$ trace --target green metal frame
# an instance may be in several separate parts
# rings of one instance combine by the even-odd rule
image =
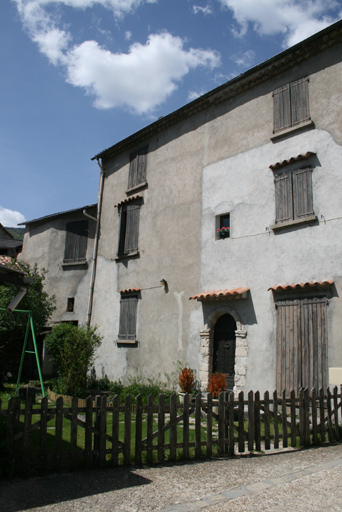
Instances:
[[[41,370],[39,359],[35,334],[32,311],[30,310],[18,310],[14,309],[12,313],[21,313],[28,314],[28,319],[23,347],[20,364],[18,376],[17,380],[16,391],[18,391],[19,386],[22,372],[25,355],[27,353],[35,354],[39,377],[42,392],[42,396],[45,397],[45,394],[43,382]],[[32,337],[33,341],[34,351],[30,351],[26,350],[28,340],[29,332],[31,330]],[[5,310],[4,308],[0,308],[0,310]]]

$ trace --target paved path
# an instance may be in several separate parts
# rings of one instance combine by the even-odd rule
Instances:
[[[0,485],[0,512],[19,512],[23,511],[38,512],[148,512],[192,512],[196,511],[215,512],[288,512],[342,512],[342,444],[304,450],[262,455],[246,456],[198,462],[148,467],[119,468],[78,472],[40,477],[23,480],[3,481]]]

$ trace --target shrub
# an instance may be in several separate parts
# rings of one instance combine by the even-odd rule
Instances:
[[[226,378],[226,374],[222,373],[213,373],[210,379],[209,388],[209,392],[211,392],[213,397],[214,398],[218,398],[220,392],[225,390],[227,386]]]
[[[55,326],[50,334],[45,339],[45,343],[51,355],[57,370],[57,376],[58,391],[72,396],[81,395],[85,393],[87,382],[87,374],[91,366],[94,361],[96,348],[101,344],[101,336],[97,334],[97,327],[90,327],[82,326],[78,327],[68,323],[62,323]]]
[[[178,383],[183,393],[191,393],[195,383],[195,379],[193,370],[187,366],[183,368],[182,369],[179,375]]]

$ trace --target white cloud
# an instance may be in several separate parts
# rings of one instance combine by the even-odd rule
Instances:
[[[85,88],[88,94],[95,96],[95,106],[102,109],[125,106],[138,113],[150,112],[155,107],[162,103],[177,87],[177,82],[193,68],[204,66],[211,68],[218,66],[220,62],[219,56],[214,51],[191,48],[187,51],[183,49],[183,40],[166,32],[161,34],[150,35],[146,44],[134,43],[127,54],[115,54],[102,48],[94,41],[87,41],[70,51],[66,58],[66,63],[68,71],[68,80],[71,84]]]
[[[125,38],[128,42],[132,37],[132,32],[130,31],[126,31],[125,34]]]
[[[238,66],[243,67],[251,67],[255,58],[255,53],[253,50],[249,50],[241,54],[240,54],[234,57],[235,62]]]
[[[212,8],[208,5],[205,6],[205,7],[194,5],[193,6],[193,10],[194,14],[198,14],[200,12],[204,15],[212,14]]]
[[[188,95],[188,101],[192,101],[198,98],[206,93],[208,91],[202,90],[200,91],[190,91]]]
[[[25,219],[24,215],[17,211],[11,210],[0,206],[0,223],[5,227],[16,227],[18,223],[25,222]]]
[[[233,13],[235,19],[239,26],[239,30],[233,29],[234,35],[243,36],[246,34],[249,22],[253,24],[253,29],[261,35],[274,35],[280,33],[284,35],[283,46],[287,47],[297,43],[338,20],[336,16],[328,16],[326,13],[336,8],[338,4],[335,0],[227,0],[219,0],[222,6],[229,8]]]
[[[71,47],[72,37],[65,27],[61,26],[60,11],[53,12],[54,7],[61,5],[84,9],[99,4],[111,10],[118,19],[143,3],[153,3],[158,0],[12,0],[16,3],[25,28],[32,40],[38,44],[39,49],[50,61],[53,65],[62,65],[66,70],[67,81],[74,86],[84,88],[87,94],[95,97],[94,106],[103,109],[118,107],[124,107],[138,113],[149,113],[168,98],[177,87],[177,83],[192,69],[202,66],[211,69],[220,65],[220,57],[216,51],[202,49],[184,49],[184,40],[165,32],[158,34],[151,34],[145,44],[133,43],[127,53],[114,53],[102,47],[95,41],[86,41],[77,46]],[[131,36],[129,30],[125,35],[128,40]]]

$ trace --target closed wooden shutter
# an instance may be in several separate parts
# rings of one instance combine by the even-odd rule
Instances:
[[[300,123],[305,121],[310,120],[309,109],[309,91],[308,86],[309,82],[308,78],[304,78],[293,82],[290,85],[291,109],[291,125],[294,126]]]
[[[136,338],[136,327],[137,313],[138,295],[132,296],[122,296],[120,304],[120,312],[119,335],[120,340],[134,341]]]
[[[64,259],[64,263],[73,262],[83,262],[86,258],[87,242],[88,234],[88,221],[80,221],[66,224],[66,237]]]
[[[144,183],[146,180],[146,166],[147,160],[148,146],[146,146],[134,152],[130,156],[130,163],[129,178],[128,189],[133,188],[139,185]]]
[[[126,224],[125,238],[124,247],[124,252],[125,254],[129,252],[134,251],[138,249],[138,244],[139,222],[139,212],[140,208],[139,205],[133,204],[128,204],[126,209],[127,213]]]
[[[294,219],[299,219],[306,216],[312,215],[314,214],[313,207],[312,180],[312,171],[311,167],[306,169],[300,169],[292,172],[293,180],[293,201]]]
[[[293,211],[292,188],[292,183],[291,172],[285,173],[275,176],[274,183],[275,181],[275,194],[276,216],[276,223],[278,223],[293,219]]]
[[[276,305],[277,311],[277,319],[276,346],[277,356],[276,374],[277,388],[279,392],[285,389],[289,393],[293,388],[296,392],[302,387],[314,388],[327,387],[327,301],[326,297],[278,301]]]
[[[273,91],[274,105],[274,132],[287,128],[291,126],[291,118],[290,95],[290,88],[289,83]]]

